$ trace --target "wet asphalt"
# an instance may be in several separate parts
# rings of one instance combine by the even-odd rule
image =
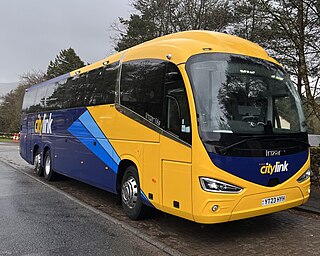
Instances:
[[[104,191],[74,180],[66,178],[53,182],[46,183],[43,178],[35,175],[30,166],[20,157],[18,144],[0,142],[0,255],[141,255],[188,255],[192,256],[217,255],[235,256],[262,255],[319,255],[320,241],[320,215],[302,211],[289,210],[237,221],[211,225],[202,225],[160,212],[156,212],[147,219],[139,221],[130,221],[123,212],[121,205],[117,204],[113,194]]]
[[[25,174],[14,169],[0,160],[0,255],[112,255],[165,255],[164,252],[126,230],[120,225],[115,224],[102,216],[94,212],[61,193],[41,183]]]

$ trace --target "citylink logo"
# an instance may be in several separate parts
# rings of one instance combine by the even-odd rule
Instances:
[[[47,114],[44,114],[43,117],[43,119],[39,113],[38,118],[37,120],[36,120],[34,125],[35,133],[44,134],[50,134],[52,133],[52,129],[51,128],[53,120],[52,117],[52,113],[50,113],[48,118],[47,119]]]
[[[278,161],[274,164],[276,165],[273,165],[269,163],[261,164],[260,173],[264,175],[265,174],[273,175],[271,174],[275,173],[286,172],[288,171],[288,167],[289,163],[286,161],[284,161],[284,164]]]

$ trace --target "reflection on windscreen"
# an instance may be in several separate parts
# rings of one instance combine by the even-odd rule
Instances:
[[[273,64],[260,60],[243,56],[223,54],[206,54],[195,56],[190,62],[188,69],[189,75],[192,83],[196,101],[197,112],[199,119],[200,130],[204,132],[242,133],[257,134],[265,133],[267,125],[273,133],[278,133],[299,132],[304,130],[303,123],[304,119],[299,98],[297,94],[283,72]]]

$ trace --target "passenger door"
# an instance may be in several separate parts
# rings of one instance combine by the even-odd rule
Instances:
[[[160,139],[160,154],[161,160],[163,207],[164,210],[171,213],[185,218],[192,219],[192,206],[191,175],[191,128],[190,115],[188,101],[184,83],[178,67],[171,63],[168,63],[167,68],[164,95],[164,117],[163,128],[165,131]]]

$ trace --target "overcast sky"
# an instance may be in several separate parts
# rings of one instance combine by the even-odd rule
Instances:
[[[120,17],[129,17],[130,13],[132,9],[129,5],[129,0],[52,0],[0,0],[0,83],[17,82],[20,75],[33,70],[41,70],[46,71],[49,61],[54,59],[61,49],[73,48],[83,61],[91,63],[99,60],[111,54],[112,48],[112,42],[110,39],[112,32],[109,26]]]

